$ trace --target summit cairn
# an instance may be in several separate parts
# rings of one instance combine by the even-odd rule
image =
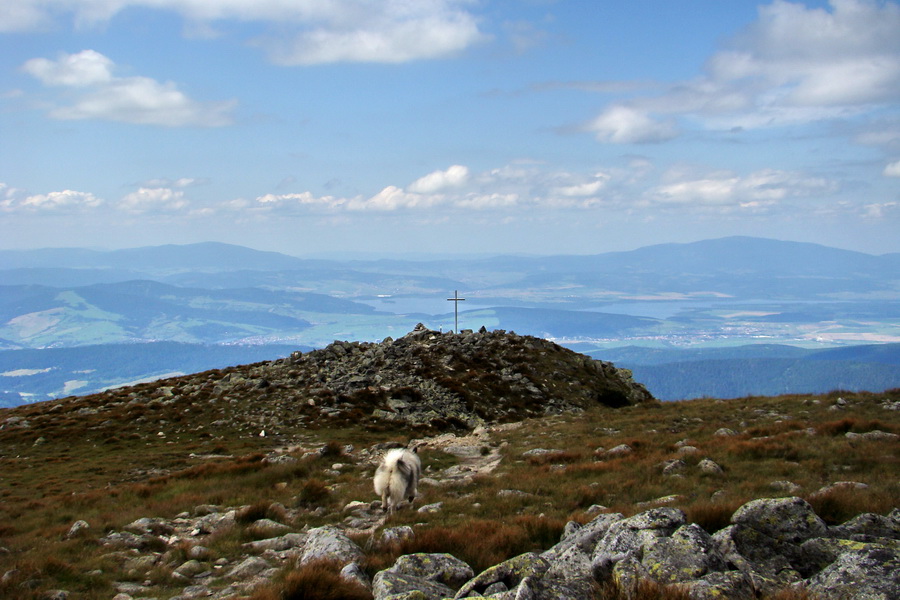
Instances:
[[[632,379],[631,372],[578,353],[547,340],[500,330],[464,330],[458,333],[443,333],[419,324],[411,332],[396,340],[389,338],[377,343],[336,341],[324,348],[278,360],[241,367],[215,382],[216,394],[220,396],[259,394],[270,409],[285,408],[293,417],[309,421],[327,418],[330,425],[390,423],[437,429],[473,429],[481,425],[584,410],[594,406],[620,407],[657,402],[646,388]]]

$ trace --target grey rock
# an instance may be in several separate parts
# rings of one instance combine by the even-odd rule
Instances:
[[[878,430],[874,430],[869,432],[859,434],[851,432],[847,432],[845,436],[848,440],[855,441],[887,441],[891,442],[900,439],[900,435],[888,432]]]
[[[149,518],[145,517],[136,520],[123,528],[127,531],[140,534],[142,533],[158,535],[170,535],[175,530],[170,524],[163,519],[157,518]]]
[[[662,471],[663,475],[672,475],[683,472],[687,467],[687,463],[681,459],[667,460],[662,466]]]
[[[891,518],[872,513],[865,513],[857,516],[840,525],[834,526],[829,529],[829,535],[840,538],[859,541],[875,541],[886,538],[900,541],[900,522]]]
[[[422,506],[416,511],[419,513],[433,513],[440,512],[443,508],[443,502],[439,502],[431,504]]]
[[[732,516],[731,522],[737,526],[749,528],[762,533],[781,543],[798,544],[816,536],[824,536],[827,532],[827,526],[823,520],[817,516],[808,502],[798,497],[754,500],[740,507]]]
[[[703,459],[697,465],[700,471],[705,474],[710,475],[715,475],[722,474],[724,471],[722,467],[718,464],[710,459]]]
[[[423,600],[439,600],[453,596],[453,590],[447,586],[437,582],[414,576],[389,570],[384,570],[376,574],[372,586],[372,592],[375,600],[384,600],[389,597],[393,599],[407,598],[411,600],[417,597]],[[417,596],[409,595],[418,592]]]
[[[597,543],[607,532],[611,526],[625,518],[619,513],[612,514],[600,514],[585,525],[578,527],[567,527],[569,534],[564,533],[560,543],[542,554],[542,557],[551,562],[574,546],[590,556]]]
[[[798,485],[794,483],[789,481],[780,480],[778,481],[774,481],[769,484],[769,487],[777,491],[786,493],[791,495],[795,495],[802,491],[802,488]]]
[[[190,579],[207,571],[208,570],[199,560],[191,559],[180,565],[180,566],[173,570],[173,576],[179,579],[186,580]]]
[[[681,526],[670,536],[656,539],[644,546],[641,563],[656,581],[662,583],[680,583],[698,579],[711,572],[724,571],[726,567],[725,559],[708,533],[696,524]]]
[[[734,600],[753,600],[757,597],[753,587],[753,583],[750,577],[739,571],[724,571],[710,573],[699,579],[689,583],[689,593],[692,600],[719,600],[723,599]]]
[[[434,554],[422,553],[400,556],[395,563],[389,570],[394,572],[412,576],[442,584],[455,590],[474,577],[474,573],[471,567],[463,561],[449,554],[441,553]]]
[[[463,598],[469,596],[473,592],[483,593],[491,585],[498,582],[502,582],[510,589],[516,587],[526,577],[543,575],[550,568],[550,564],[537,553],[527,553],[512,558],[484,571],[466,583],[456,594],[454,598]]]
[[[628,455],[633,453],[633,449],[629,445],[625,444],[621,444],[616,446],[605,452],[605,455],[609,457],[620,457]]]
[[[250,526],[255,533],[274,537],[288,532],[292,529],[288,526],[269,519],[259,519]]]
[[[645,545],[657,539],[671,535],[674,531],[686,523],[686,516],[681,510],[670,508],[656,508],[617,522],[611,525],[603,537],[595,547],[592,558],[592,562],[602,561],[606,558],[631,552],[637,552]]]
[[[382,543],[390,544],[399,542],[405,540],[415,538],[415,533],[411,526],[398,526],[400,527],[387,528],[383,530],[381,538]]]
[[[340,572],[340,577],[348,581],[354,582],[369,590],[372,590],[372,581],[359,564],[355,562],[344,565]]]
[[[342,530],[333,526],[326,526],[309,530],[307,540],[303,552],[298,563],[303,564],[311,561],[323,559],[335,560],[345,564],[353,562],[361,562],[364,556],[362,549],[354,542],[347,537]]]
[[[76,520],[71,526],[68,531],[66,535],[66,539],[71,539],[78,536],[82,535],[90,526],[88,522],[83,520]]]
[[[301,547],[306,544],[307,538],[306,534],[291,533],[282,536],[250,542],[243,544],[243,548],[254,553],[261,553],[268,550],[273,551],[284,551],[293,548]]]
[[[820,594],[824,597],[836,600],[897,600],[900,596],[900,551],[883,546],[874,545],[860,550],[854,550],[841,554],[836,561],[809,580],[808,589],[813,594]]]
[[[228,579],[241,580],[254,577],[272,566],[264,559],[257,557],[249,557],[230,570],[227,574]]]

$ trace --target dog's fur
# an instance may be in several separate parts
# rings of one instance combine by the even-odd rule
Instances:
[[[411,450],[403,448],[393,448],[386,453],[374,476],[374,491],[382,498],[382,508],[390,514],[394,513],[402,500],[407,499],[411,504],[417,495],[417,487],[421,472],[421,461],[417,454],[418,447]]]

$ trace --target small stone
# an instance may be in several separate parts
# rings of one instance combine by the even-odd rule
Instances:
[[[78,520],[72,524],[66,535],[66,539],[71,539],[81,534],[90,527],[89,523],[83,520]]]
[[[702,473],[710,475],[715,475],[722,474],[724,471],[722,467],[715,462],[710,459],[703,459],[698,463],[698,467]]]

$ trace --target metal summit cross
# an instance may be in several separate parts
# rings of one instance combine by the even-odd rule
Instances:
[[[465,298],[460,298],[458,294],[458,290],[456,290],[453,298],[447,298],[448,301],[454,301],[455,325],[454,333],[458,333],[459,329],[458,328],[458,303],[461,301],[465,301]]]

